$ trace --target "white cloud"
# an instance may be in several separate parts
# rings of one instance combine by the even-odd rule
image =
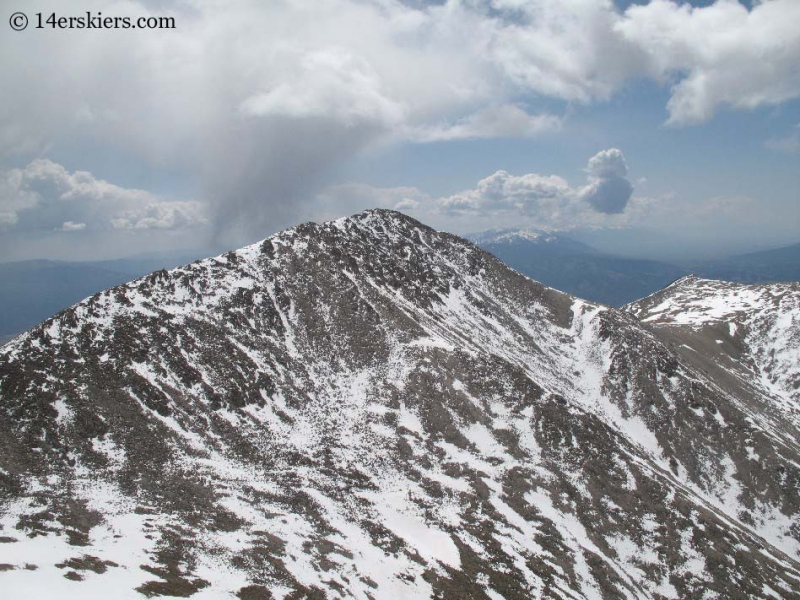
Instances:
[[[488,3],[490,17],[487,37],[483,42],[504,79],[518,88],[553,98],[587,103],[598,99],[607,100],[631,74],[638,72],[642,66],[642,57],[635,47],[622,37],[615,33],[614,26],[622,18],[610,1],[584,0],[542,0],[534,3],[515,0],[495,0]]]
[[[410,132],[409,138],[416,141],[424,142],[494,138],[532,138],[559,130],[563,121],[560,117],[550,114],[530,114],[518,106],[505,104],[504,105],[487,107],[457,121],[451,125],[443,124],[420,127]]]
[[[122,188],[83,171],[68,172],[63,166],[47,159],[36,159],[22,169],[12,169],[0,173],[0,227],[22,231],[49,230],[69,231],[127,229],[160,229],[169,230],[189,228],[207,225],[208,221],[205,206],[197,201],[165,201],[144,190]]]
[[[37,205],[38,197],[36,193],[26,188],[23,179],[23,171],[19,169],[14,169],[4,173],[0,178],[0,228],[5,229],[12,227],[18,222],[20,212],[31,209]]]
[[[396,0],[286,0],[281,2],[193,0],[158,7],[146,1],[84,0],[80,10],[123,16],[168,14],[176,19],[177,29],[127,34],[118,31],[50,32],[0,36],[2,95],[0,99],[0,158],[11,155],[42,156],[54,145],[63,155],[90,147],[107,147],[155,167],[184,172],[202,179],[203,193],[213,202],[211,218],[221,230],[229,225],[264,234],[296,219],[309,206],[330,170],[376,143],[449,141],[495,137],[532,137],[559,131],[569,104],[608,100],[628,82],[645,76],[672,87],[668,123],[683,126],[708,120],[722,105],[745,110],[800,98],[800,1],[774,0],[759,3],[749,10],[734,0],[723,0],[699,9],[677,1],[657,0],[619,12],[610,0],[450,0],[417,8]],[[176,206],[141,217],[119,216],[126,227],[179,226],[189,208]],[[606,198],[622,193],[621,182],[596,184],[586,193],[602,211],[619,209]],[[7,202],[0,211],[0,222],[8,225],[22,213]],[[63,11],[62,3],[44,0],[37,11]]]
[[[501,170],[479,181],[476,188],[444,198],[440,202],[443,209],[450,212],[479,211],[485,212],[515,210],[523,214],[533,210],[538,211],[547,204],[555,208],[574,194],[566,180],[554,175],[546,176],[535,174],[515,176]]]
[[[296,54],[290,58],[298,63],[298,70],[289,81],[276,82],[268,89],[257,92],[243,101],[240,106],[242,113],[248,116],[259,117],[275,116],[301,119],[317,117],[337,119],[349,125],[365,121],[387,126],[402,122],[404,109],[402,104],[387,97],[380,78],[367,60],[336,48],[328,48],[323,50]]]
[[[86,223],[81,223],[70,221],[65,221],[62,225],[60,229],[62,231],[68,232],[73,231],[82,231],[87,227]]]
[[[505,171],[498,171],[478,182],[477,187],[439,200],[439,205],[442,211],[453,214],[480,214],[485,215],[510,213],[531,219],[537,226],[547,229],[560,229],[605,223],[614,224],[613,218],[605,216],[620,214],[625,210],[633,190],[632,184],[626,179],[627,165],[621,150],[613,148],[598,153],[589,160],[587,169],[589,183],[581,187],[573,187],[564,179],[555,175],[544,176],[538,174],[512,175]]]
[[[609,214],[618,214],[624,211],[633,192],[633,186],[627,179],[617,176],[603,179],[596,179],[580,190],[579,197],[590,205],[598,212]]]
[[[667,106],[670,125],[686,125],[700,123],[711,118],[721,105],[741,109],[751,109],[761,106],[775,105],[800,96],[800,27],[800,3],[795,0],[771,0],[758,3],[750,10],[735,0],[719,0],[710,6],[695,7],[666,0],[653,0],[646,5],[632,5],[612,29],[647,57],[645,73],[660,81],[673,81],[672,94]]]
[[[586,171],[594,178],[603,179],[615,177],[625,177],[628,172],[627,164],[621,150],[614,148],[599,152],[589,159]]]
[[[770,0],[748,9],[734,0],[721,0],[709,6],[696,8],[670,0],[656,0],[619,12],[610,0],[458,0],[415,8],[394,0],[289,0],[278,2],[192,0],[160,10],[150,3],[86,0],[81,10],[112,12],[116,15],[170,14],[179,27],[135,36],[100,30],[91,35],[2,36],[0,50],[11,59],[1,65],[6,92],[0,102],[0,115],[16,115],[2,120],[0,139],[4,151],[40,150],[54,135],[92,123],[97,127],[90,134],[119,141],[158,160],[197,159],[197,147],[186,142],[212,141],[224,127],[241,118],[331,118],[352,125],[369,121],[402,138],[410,130],[437,132],[428,139],[459,139],[497,135],[533,135],[557,125],[558,116],[519,109],[520,99],[542,97],[586,103],[610,98],[625,82],[644,75],[674,86],[669,106],[671,123],[684,124],[708,119],[721,103],[744,109],[800,97],[800,76],[796,68],[800,54],[800,4],[795,0]]]
[[[406,213],[429,225],[451,232],[468,233],[497,228],[531,227],[551,231],[636,228],[666,232],[683,241],[689,235],[706,241],[725,237],[729,242],[749,238],[755,229],[769,239],[792,243],[796,238],[798,204],[781,213],[763,210],[763,204],[748,195],[716,195],[708,197],[691,197],[673,192],[646,196],[631,194],[627,163],[621,151],[613,148],[599,152],[589,159],[585,170],[589,181],[583,185],[572,185],[561,176],[530,173],[517,176],[501,170],[479,181],[475,187],[446,197],[436,198],[415,187],[382,188],[354,183],[329,187],[318,195],[306,218],[331,219],[372,207],[392,208]],[[605,201],[597,197],[606,193]]]

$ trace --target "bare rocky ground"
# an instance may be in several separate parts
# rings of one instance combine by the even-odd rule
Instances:
[[[168,596],[203,598],[800,598],[800,433],[796,417],[798,361],[789,354],[800,319],[797,285],[781,288],[781,304],[748,304],[739,317],[684,323],[680,315],[720,302],[710,290],[684,280],[622,311],[588,303],[530,281],[463,239],[433,230],[397,212],[369,211],[333,223],[301,225],[247,248],[169,271],[161,271],[86,299],[0,349],[0,584],[9,598],[133,598]]]

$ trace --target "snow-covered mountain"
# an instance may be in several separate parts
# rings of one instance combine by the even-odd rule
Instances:
[[[597,250],[585,244],[575,240],[561,233],[549,232],[529,228],[527,229],[496,229],[472,234],[465,236],[468,240],[482,248],[490,250],[495,247],[502,248],[508,247],[524,248],[528,250],[535,246],[538,254],[544,256],[565,256],[598,254]]]
[[[679,352],[693,357],[696,362],[711,363],[716,368],[722,368],[735,375],[744,384],[757,388],[759,393],[770,397],[772,406],[782,409],[795,426],[800,427],[800,283],[780,283],[751,285],[703,279],[688,275],[653,295],[627,306],[628,310],[645,323],[651,324],[665,340],[674,341]]]
[[[90,297],[0,349],[0,581],[8,598],[116,598],[167,595],[201,598],[795,598],[800,597],[800,430],[783,408],[785,397],[665,341],[661,329],[627,312],[585,302],[532,281],[461,238],[434,231],[398,212],[370,211],[331,223],[301,225],[238,251],[152,275]]]

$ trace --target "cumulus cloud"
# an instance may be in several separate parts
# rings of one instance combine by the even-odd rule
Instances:
[[[700,123],[712,117],[719,106],[728,106],[738,109],[751,109],[761,106],[776,105],[800,95],[800,29],[796,25],[800,20],[800,4],[795,0],[771,0],[755,3],[751,10],[736,0],[719,0],[709,6],[698,7],[666,0],[653,0],[646,5],[632,5],[614,25],[613,30],[645,56],[645,73],[657,80],[673,82],[668,108],[670,125],[686,125]]]
[[[580,197],[591,205],[596,211],[608,214],[618,214],[624,211],[633,192],[633,185],[625,178],[616,176],[604,179],[597,179],[582,189],[580,193]]]
[[[578,196],[593,207],[596,211],[609,214],[617,214],[624,211],[631,196],[634,188],[630,181],[626,178],[628,170],[622,151],[612,148],[598,153],[589,160],[587,171],[591,182],[578,192]]]
[[[627,178],[628,169],[622,151],[612,148],[598,153],[589,160],[587,170],[589,181],[585,186],[573,187],[564,179],[555,175],[526,174],[519,176],[512,175],[505,171],[499,171],[479,181],[475,189],[469,190],[440,199],[438,203],[441,210],[454,215],[511,213],[532,219],[539,226],[545,228],[567,228],[605,222],[602,215],[618,215],[625,211],[633,191],[633,186]]]
[[[173,230],[203,226],[208,224],[205,205],[196,201],[165,201],[144,190],[122,188],[83,171],[68,172],[63,166],[47,159],[36,159],[23,168],[0,172],[0,228],[21,231],[45,230],[71,232],[90,230],[148,229]]]
[[[752,238],[752,231],[757,230],[773,243],[792,243],[796,238],[796,224],[800,215],[800,206],[796,202],[781,213],[763,210],[763,202],[746,195],[717,195],[699,197],[673,192],[651,195],[631,194],[628,165],[622,152],[613,148],[599,152],[590,158],[585,169],[588,180],[584,185],[572,185],[559,175],[544,175],[533,173],[514,175],[506,171],[498,171],[479,181],[473,188],[445,197],[435,197],[415,187],[384,188],[355,183],[331,186],[317,195],[313,210],[305,218],[329,219],[375,207],[392,208],[406,213],[429,225],[446,231],[467,233],[496,228],[530,227],[551,231],[642,228],[646,231],[670,232],[670,239],[695,239],[697,248],[713,245],[708,240],[717,241],[724,236],[728,242]],[[598,189],[618,180],[623,180],[617,193],[607,190],[607,203],[597,202]]]
[[[536,174],[527,174],[520,176],[515,176],[501,170],[479,181],[475,189],[459,193],[441,200],[440,205],[447,211],[455,212],[472,211],[499,211],[514,210],[521,213],[538,212],[548,205],[554,209],[573,193],[567,182],[558,176],[544,176]]]
[[[628,172],[628,168],[623,153],[619,150],[615,148],[601,151],[589,159],[586,171],[590,176],[598,179],[619,178],[624,178]]]
[[[533,137],[559,131],[569,104],[609,100],[626,82],[645,76],[671,88],[668,122],[673,125],[689,125],[710,119],[722,105],[745,110],[800,98],[800,4],[795,0],[769,0],[748,8],[732,0],[721,0],[705,8],[664,0],[618,10],[611,0],[489,0],[412,3],[395,0],[287,0],[280,2],[195,0],[161,5],[142,1],[84,0],[80,10],[119,16],[173,16],[177,29],[144,32],[68,31],[0,36],[4,92],[0,98],[0,158],[46,156],[49,149],[77,153],[86,147],[109,147],[154,168],[184,172],[201,179],[203,193],[211,204],[210,218],[218,229],[237,228],[251,235],[264,234],[294,221],[311,203],[333,169],[375,144],[391,142],[427,143],[494,137]],[[596,179],[585,201],[610,214],[623,208],[624,176]],[[125,227],[178,226],[188,209],[173,205],[142,217],[122,215],[116,223]],[[10,224],[31,199],[19,196],[0,211],[0,222]],[[37,11],[63,11],[62,3],[43,0]]]

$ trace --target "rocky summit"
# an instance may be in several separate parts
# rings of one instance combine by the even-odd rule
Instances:
[[[798,425],[800,290],[797,284],[748,287],[689,278],[622,310],[583,301],[532,281],[461,238],[433,230],[399,213],[374,210],[329,223],[300,225],[244,249],[145,277],[90,297],[3,346],[0,352],[0,584],[4,598],[331,598],[555,598],[800,598],[800,429]]]

